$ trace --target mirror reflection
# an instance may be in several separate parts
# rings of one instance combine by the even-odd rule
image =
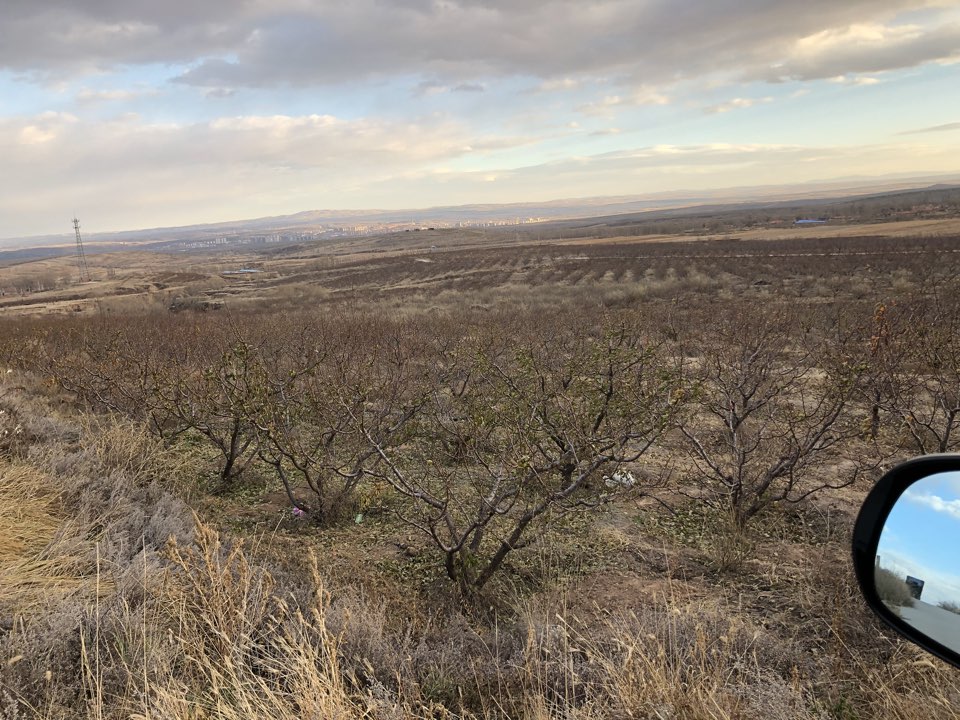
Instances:
[[[886,521],[879,540],[875,570],[875,581],[878,594],[887,607],[920,632],[956,652],[960,652],[960,528],[960,471],[931,475],[916,482],[898,499]]]

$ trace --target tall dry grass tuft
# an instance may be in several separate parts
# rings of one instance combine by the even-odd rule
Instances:
[[[123,695],[131,682],[110,658],[114,654],[127,651],[144,633],[129,613],[141,610],[160,567],[157,551],[171,535],[188,541],[193,522],[185,507],[159,485],[177,466],[153,443],[148,444],[143,430],[128,423],[64,415],[55,397],[48,396],[28,377],[9,375],[2,378],[0,431],[9,442],[0,442],[0,694],[7,705],[0,717],[106,717],[115,705],[104,699]]]
[[[78,525],[69,521],[63,513],[59,496],[51,479],[36,468],[20,464],[11,464],[0,462],[0,618],[10,618],[14,612],[20,615],[32,615],[47,608],[57,599],[91,588],[91,581],[85,574],[86,559],[92,544]]]
[[[176,718],[197,717],[224,718],[329,718],[333,720],[368,717],[376,698],[362,696],[344,673],[338,660],[339,639],[328,630],[325,617],[330,601],[313,563],[313,605],[299,608],[275,588],[271,575],[251,565],[239,542],[228,548],[213,529],[198,523],[195,545],[186,548],[172,542],[166,552],[170,563],[161,592],[154,598],[155,620],[166,624],[169,652],[182,660],[151,679],[143,691],[151,717]],[[389,709],[394,705],[384,698],[380,709]],[[136,676],[136,667],[130,667],[130,676]]]
[[[572,717],[587,720],[615,717],[658,718],[689,718],[697,720],[732,720],[736,718],[782,718],[786,720],[811,720],[825,717],[816,708],[809,684],[800,679],[796,646],[789,644],[781,645],[776,639],[720,603],[698,604],[667,595],[641,610],[607,613],[591,625],[558,612],[552,617],[528,618],[522,705],[514,716],[550,720]]]

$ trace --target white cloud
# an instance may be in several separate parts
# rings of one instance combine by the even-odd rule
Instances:
[[[855,75],[842,75],[828,79],[835,84],[857,86],[868,86],[880,84],[883,81],[879,78],[871,76]]]
[[[561,78],[556,78],[544,81],[537,87],[537,91],[544,92],[567,91],[577,89],[581,84],[581,80],[570,77],[563,77]]]
[[[960,520],[960,500],[945,500],[937,495],[916,493],[908,490],[903,497],[908,500],[917,504],[925,506],[939,513],[947,514],[955,519]]]
[[[960,122],[953,122],[907,131],[900,133],[904,135],[919,134],[937,132],[944,132],[960,130]]]
[[[769,103],[773,101],[773,97],[755,98],[745,98],[737,97],[723,103],[712,105],[705,108],[704,111],[709,114],[725,113],[737,109],[744,109],[752,107],[758,104]]]
[[[133,100],[139,97],[150,94],[156,94],[156,91],[113,89],[115,90],[96,90],[85,87],[78,91],[75,98],[78,103],[85,104],[104,102],[123,102]]]
[[[8,136],[18,138],[13,144],[24,146],[46,145],[61,136],[62,132],[79,121],[75,115],[68,113],[44,112],[21,124],[11,124]],[[2,138],[0,138],[0,148],[2,148]]]
[[[696,189],[812,181],[830,177],[898,172],[906,162],[921,171],[954,171],[953,153],[917,144],[849,148],[717,143],[698,145],[667,144],[519,165],[509,150],[532,142],[531,138],[493,135],[480,136],[454,121],[432,116],[413,123],[346,119],[328,115],[227,117],[195,124],[151,123],[135,117],[123,117],[102,125],[55,115],[0,121],[0,154],[4,159],[4,173],[0,173],[0,237],[64,230],[57,217],[75,211],[90,219],[91,228],[116,229],[192,223],[279,214],[319,207],[420,207],[429,205],[550,199],[579,196],[636,194],[666,189]],[[21,135],[27,127],[36,127],[51,137],[38,144],[22,144]]]
[[[476,134],[453,120],[432,117],[416,122],[340,118],[329,115],[278,115],[222,117],[203,123],[152,123],[130,114],[104,123],[83,121],[69,114],[47,113],[29,118],[0,119],[0,154],[4,159],[4,171],[0,176],[0,236],[23,234],[31,223],[41,223],[59,208],[97,207],[104,216],[113,216],[112,227],[136,227],[171,223],[156,216],[180,212],[190,218],[195,211],[236,217],[298,210],[318,205],[315,193],[334,190],[343,203],[354,188],[392,179],[413,168],[470,157],[484,158],[533,141],[527,137]]]
[[[57,133],[49,129],[44,129],[35,125],[27,125],[20,132],[20,143],[24,145],[36,145],[46,143],[56,138]]]
[[[598,100],[577,106],[576,110],[587,115],[606,117],[614,117],[618,108],[651,105],[665,105],[670,103],[670,98],[665,94],[652,88],[642,87],[623,94],[615,94],[607,95]]]

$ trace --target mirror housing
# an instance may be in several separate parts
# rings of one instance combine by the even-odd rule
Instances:
[[[895,505],[914,484],[932,476],[945,473],[960,473],[960,455],[930,455],[913,459],[896,466],[881,478],[867,496],[858,515],[854,528],[852,545],[854,569],[860,589],[868,605],[885,623],[912,642],[954,666],[960,667],[960,648],[952,649],[943,643],[944,636],[939,633],[926,634],[907,621],[889,605],[882,600],[877,590],[878,548],[883,530]],[[902,579],[913,597],[918,600],[923,590],[924,582],[918,578],[908,576]],[[960,556],[960,543],[955,550]],[[944,542],[951,543],[951,538],[944,538]],[[960,629],[960,614],[956,620]]]

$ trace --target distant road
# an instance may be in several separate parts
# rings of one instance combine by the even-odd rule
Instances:
[[[960,615],[951,612],[916,599],[912,608],[899,608],[902,619],[921,632],[956,652],[960,652]]]

